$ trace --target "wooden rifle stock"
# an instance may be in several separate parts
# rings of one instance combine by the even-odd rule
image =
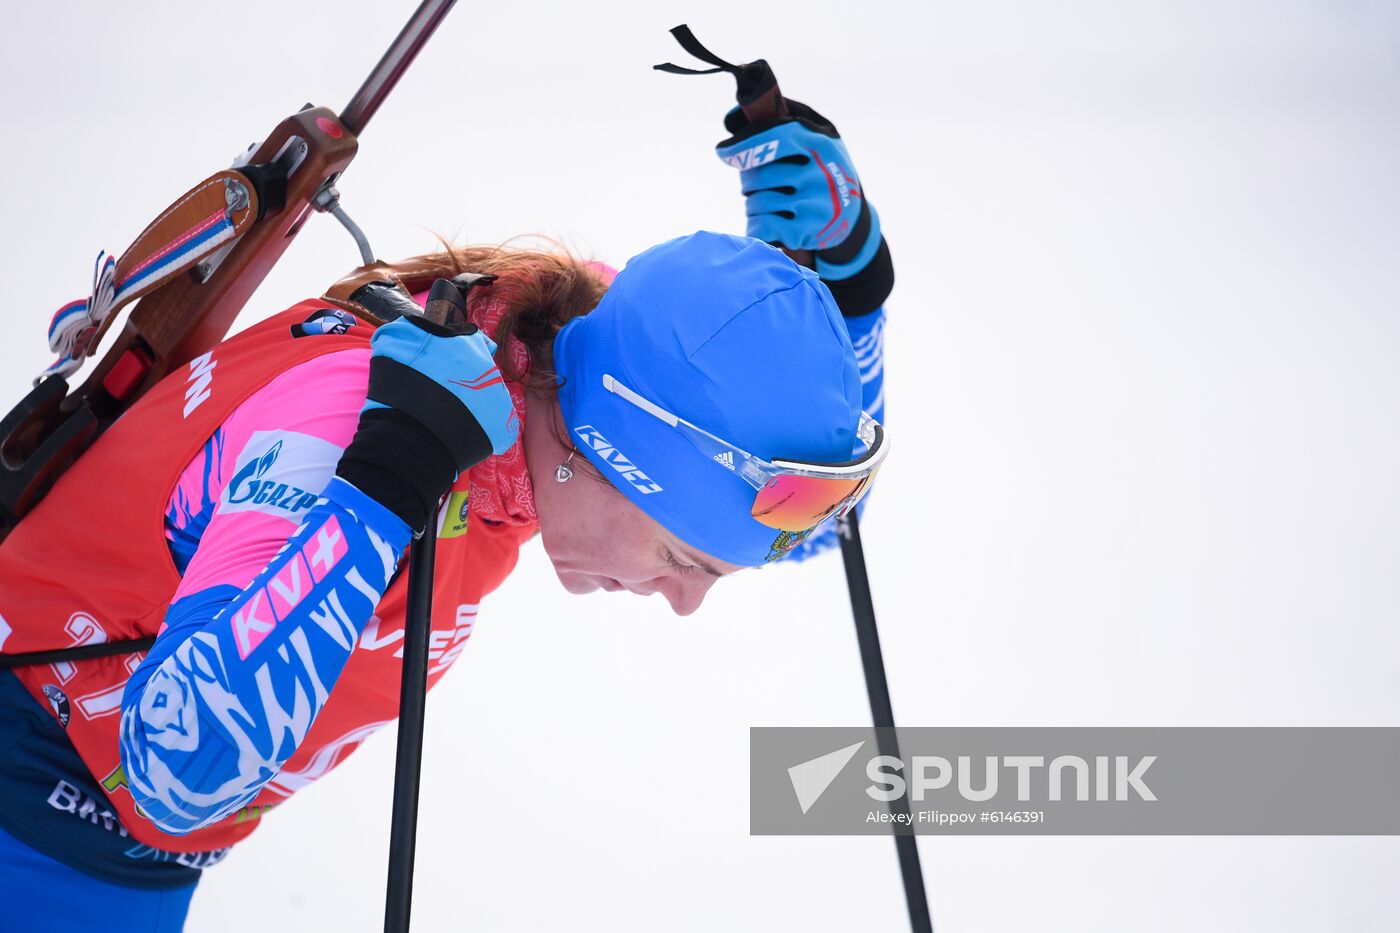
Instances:
[[[455,0],[423,0],[340,117],[328,109],[309,106],[282,121],[236,172],[247,183],[235,185],[257,211],[256,219],[232,241],[146,293],[133,292],[130,299],[137,302],[120,334],[81,386],[70,392],[66,379],[55,375],[44,379],[0,422],[0,541],[118,416],[160,380],[214,347],[315,209],[335,210],[333,185],[357,152],[358,136],[454,4]],[[147,256],[143,238],[117,265],[118,276],[125,276],[136,262]],[[82,338],[82,347],[91,347],[116,315]],[[147,229],[148,233],[184,206],[183,198]],[[204,183],[224,183],[218,175]]]
[[[306,108],[282,121],[259,147],[251,161],[255,164],[269,164],[286,147],[305,148],[305,154],[286,180],[285,205],[259,219],[234,245],[206,282],[201,283],[199,267],[139,301],[113,349],[79,390],[82,396],[100,391],[109,360],[115,362],[126,347],[137,346],[150,354],[154,366],[134,391],[138,397],[164,376],[217,344],[227,333],[238,313],[275,265],[312,212],[315,195],[336,180],[357,153],[358,139],[326,108]]]
[[[337,179],[356,154],[358,140],[328,108],[308,107],[282,121],[256,150],[246,166],[240,170],[257,194],[260,215],[222,256],[217,253],[139,299],[114,343],[81,386],[69,392],[66,380],[55,376],[44,380],[0,423],[0,541],[43,496],[59,477],[123,411],[163,378],[214,346],[225,336],[240,310],[271,270],[315,207],[314,198]]]

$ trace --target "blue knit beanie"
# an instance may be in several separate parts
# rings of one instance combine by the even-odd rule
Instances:
[[[729,468],[699,452],[680,432],[604,388],[603,375],[610,375],[657,405],[758,457],[832,463],[852,458],[861,406],[861,386],[856,360],[838,307],[818,277],[767,244],[752,238],[700,232],[663,243],[629,260],[594,311],[567,324],[556,337],[554,351],[562,416],[575,446],[629,499],[692,548],[726,561],[757,566],[781,557],[800,542],[801,536],[767,527],[750,517],[756,491]]]

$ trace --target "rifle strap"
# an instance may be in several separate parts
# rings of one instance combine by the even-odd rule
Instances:
[[[54,314],[49,329],[49,346],[60,357],[34,383],[53,375],[66,376],[76,370],[95,349],[117,311],[219,250],[227,249],[257,218],[259,210],[257,190],[245,175],[233,169],[215,173],[184,194],[145,228],[119,260],[100,252],[95,263],[92,291],[88,297],[65,304]]]
[[[102,657],[123,656],[147,651],[155,644],[155,636],[141,638],[111,641],[47,650],[8,654],[0,654],[0,670],[6,670],[34,665],[68,663]]]

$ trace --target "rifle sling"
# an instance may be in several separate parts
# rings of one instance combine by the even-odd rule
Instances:
[[[148,651],[157,640],[154,636],[144,638],[109,641],[66,648],[7,654],[0,654],[0,670],[47,664],[81,661],[95,658],[125,655]]]

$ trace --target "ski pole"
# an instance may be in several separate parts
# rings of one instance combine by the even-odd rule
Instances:
[[[434,509],[424,532],[413,541],[410,552],[401,685],[384,930],[388,933],[408,933],[410,924],[416,831],[420,785],[431,628],[435,556],[439,509]],[[430,292],[421,316],[443,327],[467,323],[466,296],[473,287],[492,285],[496,276],[464,273],[453,279],[437,279]]]
[[[839,520],[838,530],[867,689],[880,754],[900,758],[894,719],[875,617],[869,580],[860,537],[857,517],[854,510]],[[736,101],[751,124],[775,123],[790,113],[771,66],[763,59],[739,65],[722,59],[700,43],[685,24],[669,30],[686,52],[712,67],[705,69],[686,68],[670,63],[655,65],[654,69],[677,74],[707,74],[719,72],[730,73],[737,81]],[[903,886],[913,933],[933,933],[917,845],[911,823],[896,823],[895,838]],[[815,253],[808,251],[779,246],[797,264],[815,268]],[[909,814],[907,797],[900,797],[891,804],[896,814]]]
[[[901,760],[889,691],[873,606],[873,601],[856,511],[852,511],[838,521],[838,531],[865,679],[880,754]],[[916,839],[910,822],[896,822],[894,835],[911,927],[914,933],[932,933],[932,926]],[[890,804],[896,816],[909,814],[908,798],[902,795]]]
[[[386,933],[405,933],[409,931],[424,725],[436,536],[436,512],[423,535],[412,544],[410,556],[402,673],[384,929]]]

